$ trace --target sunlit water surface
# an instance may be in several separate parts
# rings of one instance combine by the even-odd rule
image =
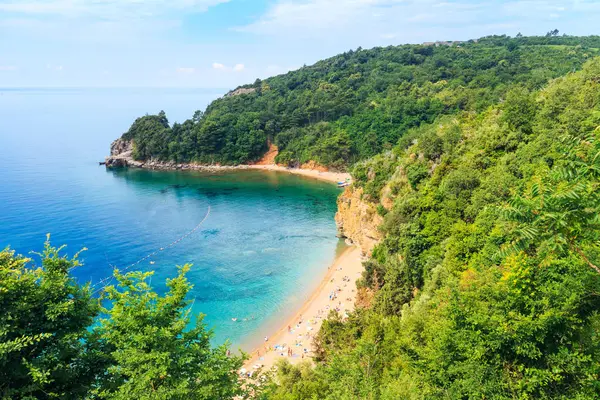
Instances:
[[[229,341],[248,350],[264,335],[292,314],[318,284],[341,245],[335,234],[334,216],[338,189],[330,184],[275,172],[243,171],[220,174],[126,170],[109,171],[97,164],[108,154],[110,142],[126,130],[136,117],[164,109],[171,121],[181,122],[197,109],[202,109],[223,91],[147,89],[125,90],[0,90],[0,248],[8,246],[23,254],[42,249],[46,233],[51,233],[53,245],[67,244],[67,253],[72,254],[84,247],[89,248],[81,256],[85,264],[73,271],[79,281],[95,285],[111,275],[112,265],[123,269],[153,252],[159,251],[130,270],[155,270],[151,284],[160,292],[165,291],[164,280],[177,274],[177,265],[194,264],[188,276],[194,287],[190,294],[194,313],[206,313],[205,321],[215,330],[215,343]],[[210,205],[210,215],[198,229],[172,247],[165,247],[195,228],[206,215]]]

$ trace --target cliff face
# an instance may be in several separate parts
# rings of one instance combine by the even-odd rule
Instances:
[[[383,218],[376,212],[376,205],[363,200],[362,195],[363,192],[361,188],[354,188],[350,186],[346,188],[342,194],[338,199],[338,211],[335,218],[338,229],[339,237],[348,238],[359,247],[364,255],[370,255],[374,246],[381,240],[382,236],[378,229],[379,225],[383,222]]]
[[[254,88],[239,88],[237,89],[229,92],[223,97],[229,97],[238,96],[240,95],[252,93],[256,91],[256,89]]]
[[[133,149],[133,142],[129,141],[119,138],[111,143],[110,151],[110,155],[112,156],[127,155],[131,156],[131,153]]]
[[[120,138],[112,142],[110,149],[110,156],[105,159],[105,165],[108,167],[126,167],[128,166],[137,167],[141,166],[142,163],[134,160],[132,156],[133,146],[133,141],[128,141]]]

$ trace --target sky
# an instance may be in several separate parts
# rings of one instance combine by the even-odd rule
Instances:
[[[0,87],[163,87],[230,88],[262,78],[283,73],[351,49],[441,40],[466,40],[494,34],[542,35],[553,29],[572,35],[600,34],[600,0],[555,1],[551,0],[510,1],[448,0],[272,0],[0,0]]]

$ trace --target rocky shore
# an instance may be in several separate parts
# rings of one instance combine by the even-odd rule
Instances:
[[[254,170],[277,171],[295,174],[312,178],[336,183],[350,181],[350,174],[342,172],[334,172],[321,169],[317,169],[308,164],[299,168],[291,168],[274,164],[265,164],[261,163],[253,164],[246,164],[233,166],[213,165],[190,163],[180,163],[165,161],[154,160],[140,161],[134,160],[132,155],[133,149],[133,142],[119,138],[111,144],[111,153],[103,163],[107,168],[128,167],[141,168],[157,170],[183,170],[217,172],[232,170]]]
[[[133,142],[119,138],[111,144],[110,156],[106,157],[104,164],[107,168],[127,167],[142,168],[160,170],[192,170],[215,171],[231,169],[248,169],[252,167],[248,165],[230,166],[212,165],[189,163],[178,163],[170,161],[151,160],[143,161],[134,160],[132,155],[133,149]]]

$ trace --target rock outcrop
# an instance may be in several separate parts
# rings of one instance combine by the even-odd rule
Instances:
[[[106,157],[104,164],[107,168],[132,167],[159,170],[191,170],[214,171],[222,171],[226,169],[249,169],[253,167],[252,165],[226,166],[189,163],[179,163],[172,161],[164,161],[152,159],[141,161],[134,160],[132,155],[134,146],[133,141],[128,141],[120,138],[112,142],[111,147],[110,156]]]
[[[129,156],[133,150],[133,143],[132,141],[128,141],[121,138],[119,138],[111,143],[110,152],[111,157],[112,156],[124,155],[126,152]]]
[[[254,92],[257,90],[254,88],[239,88],[237,89],[229,92],[223,97],[229,97],[241,95],[245,94],[249,94]]]
[[[111,149],[110,153],[111,155],[105,159],[105,163],[106,167],[110,168],[123,167],[142,167],[143,163],[134,160],[132,155],[133,149],[133,141],[130,141],[120,138],[112,142],[110,149]]]
[[[378,228],[384,220],[377,212],[376,205],[366,201],[362,197],[363,189],[350,186],[345,189],[338,199],[338,211],[335,218],[338,229],[338,236],[349,239],[359,247],[364,255],[370,256],[374,246],[381,240],[382,236]]]

